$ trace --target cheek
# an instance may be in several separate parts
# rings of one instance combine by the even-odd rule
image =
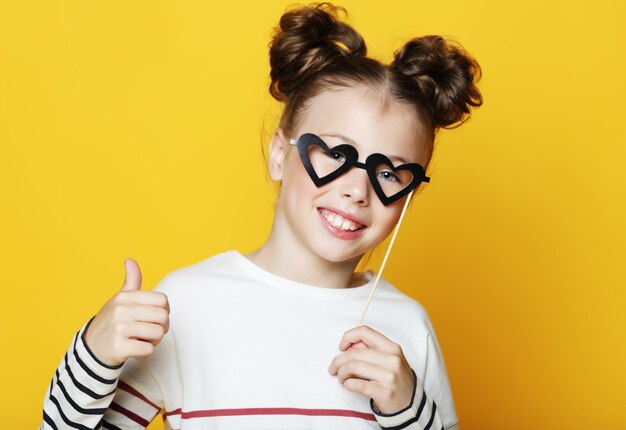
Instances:
[[[282,190],[287,205],[292,206],[312,205],[312,199],[319,190],[315,185],[302,165],[299,159],[291,159],[286,167],[285,174],[283,179]]]
[[[394,203],[386,208],[382,203],[378,211],[379,214],[377,218],[380,220],[380,224],[381,236],[386,237],[392,232],[400,217],[400,216],[404,203],[403,199]]]

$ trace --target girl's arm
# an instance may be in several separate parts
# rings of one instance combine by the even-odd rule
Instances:
[[[125,278],[121,289],[76,334],[65,356],[52,379],[43,406],[43,419],[40,429],[92,429],[109,428],[144,429],[162,406],[162,396],[154,378],[140,362],[140,357],[150,356],[169,330],[169,301],[164,293],[157,291],[141,291],[142,275],[136,260],[127,257],[124,261],[125,267]]]
[[[84,334],[93,320],[93,316],[75,335],[69,348],[50,382],[43,405],[43,420],[39,429],[145,429],[163,406],[162,396],[156,382],[150,373],[134,358],[129,358],[125,363],[115,366],[108,365],[99,360],[86,344]],[[139,383],[141,387],[136,389]]]

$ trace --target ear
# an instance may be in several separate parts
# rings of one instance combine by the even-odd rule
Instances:
[[[269,163],[268,168],[271,178],[276,181],[282,180],[284,162],[287,151],[286,145],[288,145],[281,129],[277,128],[272,137],[269,148]]]

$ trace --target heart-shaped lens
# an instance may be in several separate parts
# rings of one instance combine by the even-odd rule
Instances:
[[[309,175],[317,187],[319,187],[331,181],[339,176],[352,166],[358,155],[355,148],[349,145],[340,145],[330,148],[321,138],[314,134],[310,133],[304,133],[298,140],[297,147],[302,162]]]
[[[323,178],[342,168],[348,159],[346,154],[339,150],[329,149],[325,149],[318,145],[310,145],[308,148],[308,157],[313,168],[316,174],[319,178]]]
[[[399,193],[404,189],[412,185],[414,179],[414,175],[412,171],[405,169],[395,169],[384,163],[380,163],[375,168],[375,172],[376,178],[381,190],[386,196],[390,197]]]
[[[430,179],[425,177],[423,168],[418,163],[408,163],[394,166],[390,159],[384,155],[379,153],[369,155],[366,161],[367,170],[372,184],[379,198],[384,205],[388,205],[406,195],[423,181],[427,181]]]

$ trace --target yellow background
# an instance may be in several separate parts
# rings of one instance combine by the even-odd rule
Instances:
[[[485,71],[481,86],[486,103],[463,128],[441,132],[429,171],[432,181],[418,194],[399,235],[384,276],[427,307],[444,353],[462,429],[625,429],[626,339],[626,232],[625,187],[626,8],[622,1],[398,1],[378,1],[344,1],[352,23],[365,38],[371,55],[385,61],[410,37],[435,33],[458,39],[479,61]],[[5,428],[35,428],[40,423],[42,404],[50,379],[77,329],[120,289],[124,275],[123,258],[135,257],[144,273],[144,288],[151,288],[167,273],[231,248],[247,252],[259,246],[269,231],[275,190],[265,172],[260,148],[276,124],[279,106],[268,96],[270,31],[290,2],[121,1],[4,1],[0,7],[0,156],[2,320],[2,423]],[[379,251],[369,265],[376,270],[383,253]],[[159,418],[150,428],[163,428]]]

